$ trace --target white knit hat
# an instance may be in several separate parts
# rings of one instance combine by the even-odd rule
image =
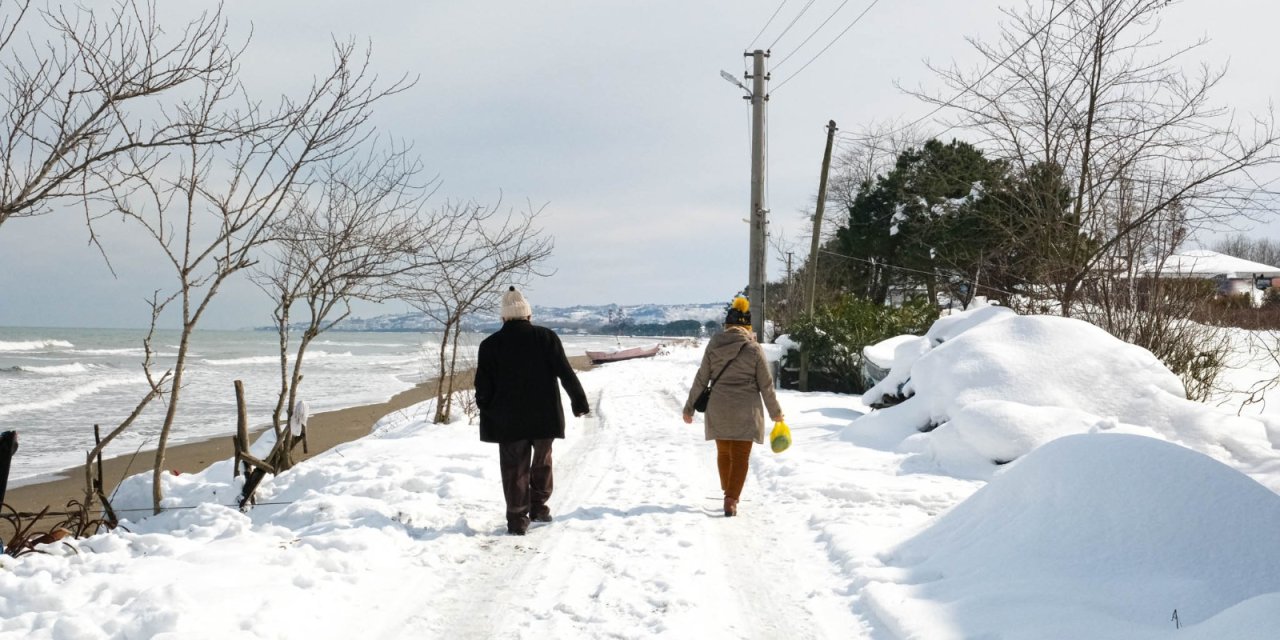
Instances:
[[[520,319],[530,317],[532,314],[530,306],[521,293],[511,286],[506,294],[504,294],[502,301],[501,316],[502,320]]]

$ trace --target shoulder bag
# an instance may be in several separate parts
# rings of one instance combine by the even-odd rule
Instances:
[[[724,373],[732,362],[740,355],[746,344],[745,342],[740,348],[738,353],[726,363],[719,373],[702,391],[694,403],[693,408],[698,412],[705,412],[707,408],[713,386]]]

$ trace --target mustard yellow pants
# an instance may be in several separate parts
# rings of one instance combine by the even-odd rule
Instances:
[[[717,462],[721,486],[725,496],[738,500],[747,476],[750,453],[753,441],[723,440],[716,440],[717,450]]]

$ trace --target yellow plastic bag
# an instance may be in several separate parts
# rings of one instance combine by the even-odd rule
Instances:
[[[775,423],[770,436],[770,442],[772,450],[776,453],[780,453],[786,450],[790,445],[792,439],[790,429],[785,423],[780,421]]]

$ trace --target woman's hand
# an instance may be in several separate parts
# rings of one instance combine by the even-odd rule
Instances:
[[[693,420],[693,416],[689,414],[684,414],[682,415],[683,421],[687,424],[692,424]]]
[[[773,419],[775,423],[780,422],[784,422],[784,414],[780,414],[775,417],[773,417]]]

